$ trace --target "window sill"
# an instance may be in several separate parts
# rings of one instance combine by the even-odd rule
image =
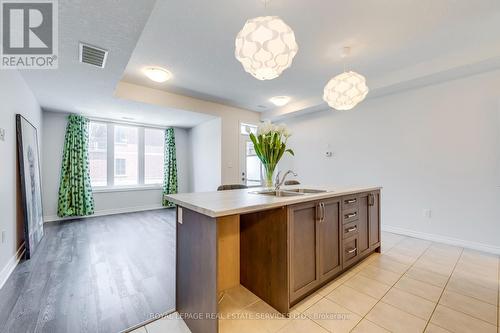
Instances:
[[[136,186],[126,186],[104,187],[97,187],[92,189],[94,194],[95,193],[100,193],[119,192],[139,191],[152,190],[162,190],[163,187],[160,185],[138,185]]]

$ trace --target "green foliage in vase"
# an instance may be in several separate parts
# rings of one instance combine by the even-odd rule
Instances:
[[[252,140],[256,154],[264,166],[266,173],[266,185],[268,186],[272,185],[272,177],[276,166],[284,154],[288,153],[294,157],[294,151],[286,147],[287,141],[291,134],[286,125],[282,124],[278,125],[274,125],[269,122],[265,122],[259,126],[256,135],[250,132],[250,139]]]

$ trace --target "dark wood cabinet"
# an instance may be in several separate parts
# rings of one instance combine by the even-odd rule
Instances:
[[[368,198],[368,210],[369,232],[369,241],[370,249],[376,249],[380,250],[380,240],[381,242],[380,233],[380,191],[370,192]]]
[[[339,197],[325,200],[290,206],[289,211],[290,253],[290,300],[293,301],[300,298],[316,288],[325,281],[330,279],[339,273],[342,269],[341,252],[341,201]]]
[[[357,261],[359,257],[359,253],[358,246],[359,248],[358,240],[358,236],[355,236],[350,238],[343,240],[343,252],[342,256],[343,260],[343,268],[347,267],[351,265]]]
[[[369,196],[367,192],[357,197],[359,206],[358,207],[358,255],[362,256],[370,249],[369,243],[369,209],[368,200]]]
[[[307,203],[290,206],[288,211],[289,231],[290,293],[290,300],[293,301],[313,290],[319,283],[319,260],[318,251],[319,243],[318,239],[319,233],[318,229],[319,225],[318,221],[320,208],[317,202],[309,202]]]
[[[352,265],[367,255],[371,251],[379,247],[380,243],[379,211],[378,202],[379,191],[363,193],[353,196],[342,198],[342,213],[343,235],[343,264],[344,268]]]
[[[380,234],[379,191],[375,191],[348,196],[292,205],[288,207],[289,235],[289,256],[290,288],[289,292],[290,304],[294,304],[372,252],[380,248]]]
[[[318,249],[320,276],[320,282],[329,279],[337,274],[342,269],[341,260],[340,220],[341,208],[340,199],[330,199],[318,203],[319,209],[321,212],[320,219],[318,219],[319,227],[318,226],[319,234],[319,245]]]
[[[379,213],[380,191],[374,191],[342,197],[333,197],[285,206],[275,209],[240,215],[240,283],[282,313],[287,313],[292,306],[330,281],[338,275],[380,247],[380,217]]]
[[[341,202],[339,198],[290,206],[289,211],[290,253],[290,300],[293,301],[300,298],[316,288],[324,281],[330,279],[342,270],[340,237],[341,233],[340,224]]]
[[[177,265],[176,310],[187,318],[186,323],[193,332],[204,332],[217,333],[219,322],[214,314],[220,311],[219,301],[225,290],[241,284],[282,314],[289,314],[291,308],[303,299],[331,281],[374,251],[380,252],[380,191],[370,188],[357,191],[323,193],[313,196],[304,195],[286,200],[276,206],[253,207],[247,212],[215,217],[178,205],[177,222]],[[211,315],[196,321],[200,313]]]

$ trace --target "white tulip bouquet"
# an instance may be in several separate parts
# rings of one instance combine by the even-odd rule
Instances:
[[[291,134],[287,126],[284,124],[275,125],[269,122],[264,122],[258,127],[256,135],[250,132],[250,138],[253,143],[255,152],[263,164],[265,172],[264,178],[266,187],[272,187],[273,183],[273,175],[277,164],[284,154],[284,153],[288,153],[294,157],[294,153],[292,149],[287,149],[286,145],[287,141]]]

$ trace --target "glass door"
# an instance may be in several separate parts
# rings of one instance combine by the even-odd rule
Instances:
[[[258,157],[255,152],[252,141],[251,141],[248,133],[256,131],[256,126],[245,124],[241,124],[240,149],[240,157],[241,155],[240,167],[241,183],[250,187],[261,186],[262,182],[262,170],[261,163]]]

